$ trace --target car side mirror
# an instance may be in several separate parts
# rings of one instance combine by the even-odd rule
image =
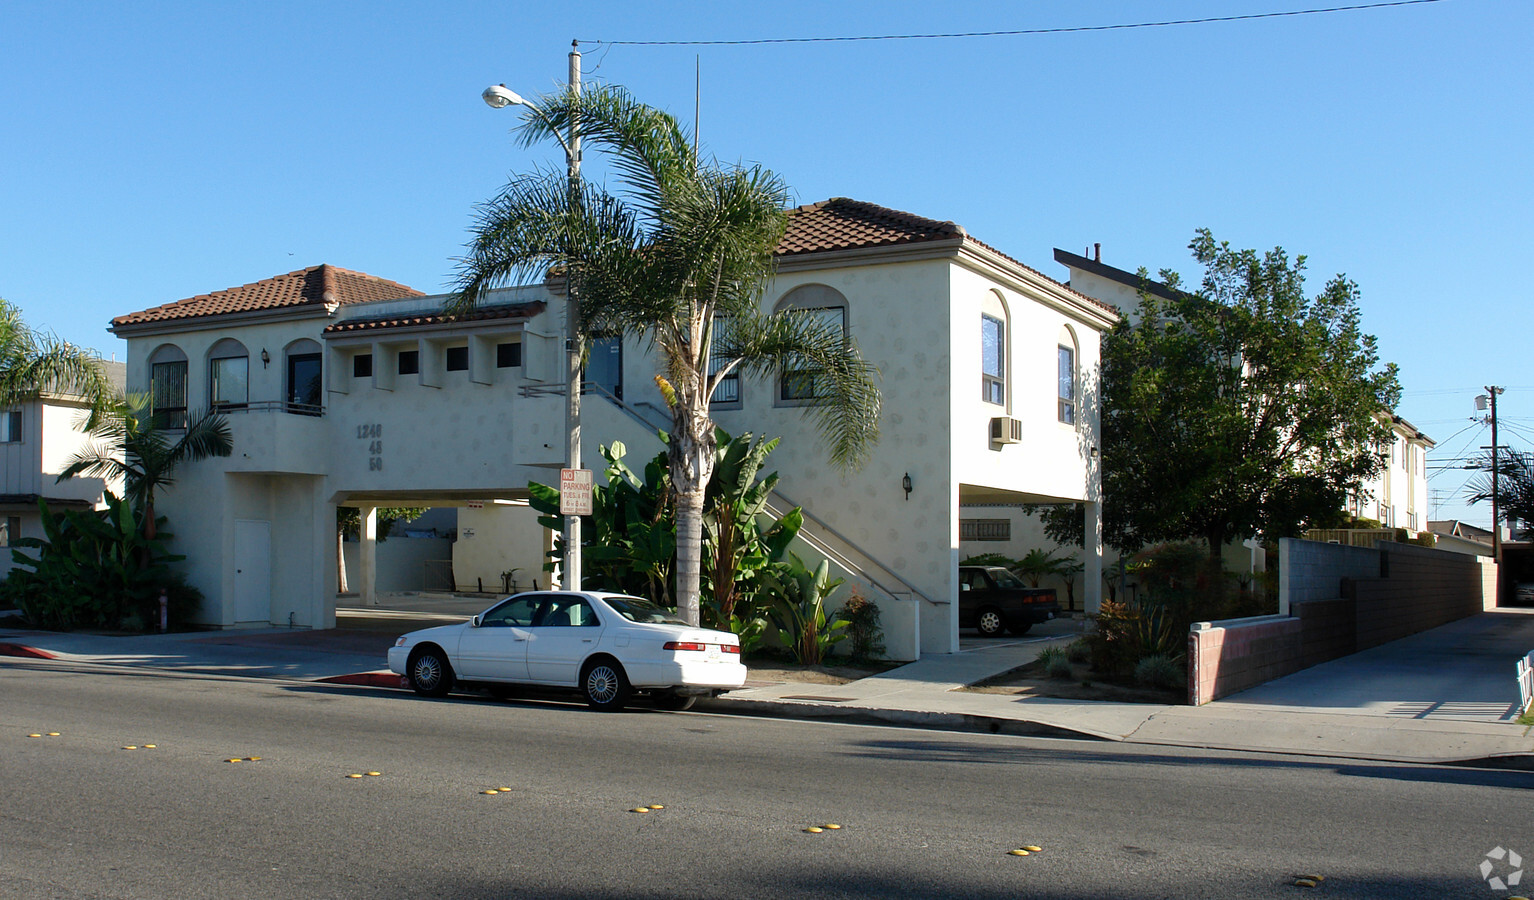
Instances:
[[[478,615],[474,615],[470,621],[471,627],[476,628],[480,627],[481,623],[481,617]]]

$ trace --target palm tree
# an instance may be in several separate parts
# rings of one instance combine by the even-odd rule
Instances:
[[[759,306],[786,223],[787,187],[765,168],[703,164],[673,116],[640,103],[620,87],[599,86],[542,98],[531,107],[518,131],[524,146],[559,135],[575,124],[583,140],[607,152],[624,191],[619,197],[587,182],[570,183],[564,173],[543,172],[514,178],[499,196],[483,206],[448,312],[463,313],[475,308],[490,289],[562,269],[579,302],[585,334],[640,335],[658,352],[661,371],[654,378],[672,414],[668,457],[677,503],[677,594],[679,611],[690,623],[698,624],[704,497],[716,457],[716,438],[708,404],[718,385],[732,374],[774,376],[789,362],[798,370],[812,370],[821,402],[804,408],[820,429],[833,463],[846,469],[862,464],[877,437],[880,400],[873,369],[837,328],[799,311],[764,314]]]
[[[1474,466],[1487,474],[1481,476],[1467,487],[1468,502],[1473,504],[1493,500],[1494,491],[1500,518],[1507,523],[1522,522],[1522,531],[1514,532],[1521,537],[1534,527],[1534,453],[1504,450],[1497,454],[1496,467],[1497,479],[1492,478],[1493,463],[1489,454],[1477,461]],[[1499,527],[1501,523],[1493,523],[1493,527]]]
[[[112,389],[96,356],[91,352],[62,341],[50,333],[34,331],[23,321],[20,308],[0,298],[0,407],[7,407],[31,398],[44,391],[69,393],[82,397],[93,407],[100,407],[109,401]]]
[[[154,502],[157,492],[174,484],[175,472],[181,464],[214,456],[227,457],[232,453],[232,441],[225,417],[210,413],[190,421],[181,435],[173,440],[171,431],[155,424],[148,395],[131,395],[93,416],[88,428],[95,441],[74,456],[57,481],[80,475],[100,477],[109,480],[122,478],[130,505],[141,512],[143,537],[153,539],[156,533]]]

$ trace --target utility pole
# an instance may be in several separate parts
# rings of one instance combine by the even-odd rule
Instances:
[[[1485,388],[1486,394],[1476,397],[1477,409],[1485,410],[1489,401],[1489,423],[1491,428],[1492,490],[1492,510],[1493,556],[1498,568],[1498,603],[1501,603],[1501,576],[1502,546],[1499,502],[1500,498],[1499,481],[1500,457],[1498,436],[1497,403],[1498,395],[1503,392],[1504,388],[1493,385]]]

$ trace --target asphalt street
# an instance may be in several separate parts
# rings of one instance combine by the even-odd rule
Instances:
[[[1534,774],[878,728],[637,709],[606,716],[569,703],[439,699],[293,683],[8,659],[0,664],[0,896],[30,898],[784,897],[1185,898],[1304,896],[1295,875],[1326,875],[1315,896],[1400,898],[1493,897],[1477,867],[1496,846],[1534,857]],[[1029,844],[1043,849],[1023,858],[1007,852]],[[814,835],[805,827],[843,825]]]

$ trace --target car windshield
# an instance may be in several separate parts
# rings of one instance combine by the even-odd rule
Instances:
[[[1026,585],[1016,576],[1006,569],[997,568],[988,570],[994,580],[999,588],[1008,589],[1025,589]]]
[[[686,621],[678,616],[674,610],[660,606],[649,600],[627,596],[610,596],[602,599],[625,619],[639,623],[687,625]]]

